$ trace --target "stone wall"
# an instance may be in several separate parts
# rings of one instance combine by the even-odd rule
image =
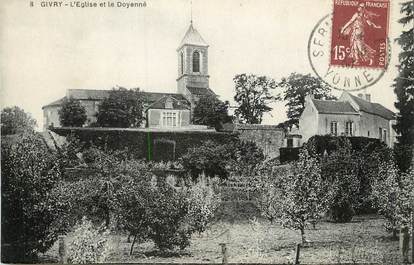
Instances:
[[[285,137],[285,133],[283,129],[279,128],[275,125],[262,125],[240,124],[236,124],[234,130],[238,132],[240,139],[245,140],[253,141],[262,149],[264,153],[267,158],[272,158],[279,157],[280,154],[279,149],[283,146],[283,142]]]

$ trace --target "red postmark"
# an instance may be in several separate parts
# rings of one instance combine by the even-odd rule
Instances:
[[[330,66],[364,67],[385,69],[387,64],[387,54],[388,50],[387,45],[389,10],[389,0],[333,0],[334,2],[330,62]]]

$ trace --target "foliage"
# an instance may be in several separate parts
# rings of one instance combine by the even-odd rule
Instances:
[[[62,126],[69,127],[82,127],[85,123],[87,119],[86,111],[85,107],[81,105],[80,101],[73,98],[65,98],[62,103],[62,105],[58,112],[59,116],[60,123]]]
[[[372,181],[372,191],[371,195],[375,206],[378,210],[378,213],[386,218],[386,228],[392,230],[396,230],[398,221],[397,214],[398,216],[398,203],[400,194],[400,190],[398,182],[398,171],[395,164],[392,160],[390,161],[383,161],[379,166],[378,172],[378,176]]]
[[[182,164],[184,169],[189,172],[191,176],[195,179],[200,175],[204,173],[208,177],[213,177],[217,176],[224,179],[228,177],[228,173],[226,169],[227,162],[229,157],[228,151],[225,145],[219,145],[211,141],[206,141],[199,147],[189,148],[186,154],[182,156],[180,160]]]
[[[28,132],[14,139],[13,143],[6,143],[2,141],[2,154],[1,158],[2,166],[2,191],[1,195],[2,205],[2,243],[7,243],[12,245],[11,253],[3,253],[4,255],[16,253],[19,256],[13,257],[6,257],[6,259],[10,258],[9,262],[33,261],[37,253],[46,251],[53,243],[56,239],[59,231],[56,231],[52,225],[58,217],[56,210],[56,202],[50,192],[59,180],[60,176],[59,166],[55,155],[48,150],[41,137],[36,133],[32,132]]]
[[[197,124],[205,125],[216,128],[216,130],[222,129],[222,125],[232,121],[232,117],[228,115],[229,102],[227,101],[223,102],[218,99],[216,95],[209,95],[205,96],[201,96],[194,109],[193,116],[194,123]]]
[[[162,181],[157,187],[152,188],[148,194],[148,203],[147,208],[149,232],[148,236],[161,251],[172,250],[176,247],[178,247],[182,250],[190,244],[191,235],[194,230],[187,215],[188,211],[188,203],[186,191],[177,189]]]
[[[262,216],[269,220],[272,225],[274,221],[279,219],[283,216],[281,210],[284,203],[285,193],[284,186],[288,177],[290,173],[290,165],[287,169],[286,166],[282,167],[266,163],[265,164],[266,167],[261,170],[261,176],[259,184],[260,195],[257,200],[257,205],[261,212]]]
[[[206,229],[208,224],[213,220],[214,214],[220,203],[220,196],[214,192],[213,186],[206,185],[205,181],[200,180],[191,187],[189,191],[188,198],[188,215],[191,220],[192,225],[197,232],[201,233]]]
[[[287,113],[288,120],[284,126],[290,127],[293,125],[297,126],[299,122],[299,118],[304,110],[305,104],[305,96],[312,94],[315,99],[337,99],[331,93],[330,87],[318,78],[314,77],[309,74],[292,73],[289,77],[282,79],[278,86],[284,89],[284,93],[283,100],[287,101],[286,106],[288,108]]]
[[[282,196],[282,204],[280,209],[281,213],[281,222],[284,227],[290,228],[296,230],[300,230],[303,244],[306,242],[305,233],[305,229],[309,221],[317,220],[321,218],[321,214],[325,212],[327,205],[328,197],[326,193],[326,189],[322,179],[320,166],[316,158],[311,157],[307,151],[308,150],[303,150],[298,161],[292,165],[292,174],[285,178]]]
[[[226,144],[220,144],[210,141],[206,141],[199,147],[188,149],[187,153],[180,159],[184,169],[189,172],[191,176],[195,179],[200,175],[204,173],[208,177],[218,177],[222,179],[227,179],[230,174],[249,178],[255,176],[256,168],[264,159],[264,155],[260,148],[253,142],[236,139],[233,139]]]
[[[414,204],[414,169],[413,167],[406,172],[401,173],[400,178],[400,192],[398,198],[398,206],[397,219],[400,225],[405,226],[409,226],[411,218],[411,214],[413,214],[414,210],[413,206]]]
[[[273,96],[272,92],[276,87],[276,82],[271,78],[264,76],[258,76],[251,74],[250,75],[244,74],[239,74],[234,77],[235,87],[236,92],[234,99],[239,105],[235,112],[236,116],[241,120],[239,121],[250,124],[260,124],[262,121],[263,114],[272,110],[269,104],[280,98],[279,95]]]
[[[349,222],[355,213],[353,208],[356,203],[356,198],[355,194],[358,194],[360,185],[359,180],[355,172],[356,168],[355,161],[352,157],[352,151],[350,141],[343,141],[336,151],[324,157],[321,165],[322,177],[325,182],[329,183],[330,188],[329,191],[330,195],[329,206],[331,218],[336,222]]]
[[[22,109],[16,106],[12,107],[7,107],[1,110],[1,135],[7,135],[21,133],[27,131],[33,131],[34,127],[36,127],[36,120],[33,119],[29,113],[27,113]]]
[[[101,263],[105,262],[111,250],[109,235],[109,231],[102,225],[99,227],[94,227],[91,221],[84,217],[81,224],[76,227],[73,233],[73,238],[69,244],[68,253],[68,259],[70,263],[80,264],[95,263]]]
[[[414,19],[414,3],[411,1],[406,1],[401,4],[400,12],[404,15],[399,21],[404,27],[408,26],[408,30],[403,30],[400,36],[397,40],[402,49],[399,55],[399,66],[398,64],[399,76],[395,79],[394,88],[394,92],[397,97],[397,101],[395,102],[395,106],[399,112],[397,114],[397,122],[394,128],[399,135],[397,136],[398,142],[397,147],[401,154],[397,157],[400,170],[404,172],[408,170],[412,162],[413,152],[412,146],[414,145],[414,29],[412,26],[412,22]]]
[[[115,88],[109,93],[109,97],[104,99],[99,107],[99,110],[97,114],[97,124],[102,127],[115,127],[120,128],[139,127],[144,119],[143,114],[143,104],[144,100],[143,95],[140,91],[139,88],[131,89],[120,88],[116,89]]]
[[[253,178],[257,171],[258,167],[263,162],[265,158],[263,152],[254,142],[250,141],[239,140],[234,143],[227,144],[227,149],[229,150],[230,158],[228,161],[228,170],[231,174],[249,179]]]

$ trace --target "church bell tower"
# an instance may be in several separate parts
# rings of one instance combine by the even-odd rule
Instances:
[[[192,21],[191,21],[190,25],[177,50],[178,60],[177,92],[186,96],[187,97],[193,94],[203,94],[207,91],[209,91],[208,59],[208,45],[194,27]]]

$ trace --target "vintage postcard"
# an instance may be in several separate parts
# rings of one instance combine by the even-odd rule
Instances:
[[[2,0],[0,6],[1,191],[1,262],[7,263],[192,263],[337,264],[397,264],[414,262],[414,2],[410,0],[129,0],[48,1],[38,0]]]

